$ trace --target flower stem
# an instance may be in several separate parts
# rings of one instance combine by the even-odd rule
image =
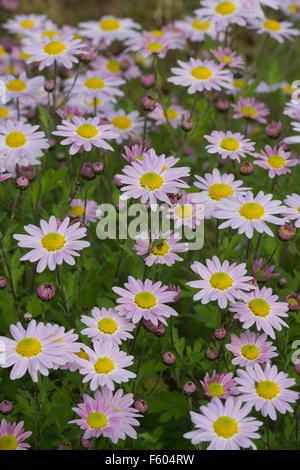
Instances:
[[[70,314],[65,293],[62,281],[61,276],[60,266],[56,265],[56,271],[59,288],[61,296],[63,302],[63,306],[66,314],[67,319],[72,329],[73,328],[74,328]]]

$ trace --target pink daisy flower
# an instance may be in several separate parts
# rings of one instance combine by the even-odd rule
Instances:
[[[179,188],[187,188],[188,186],[181,178],[189,176],[190,169],[186,167],[169,168],[167,164],[167,158],[163,155],[157,156],[153,148],[143,155],[143,160],[133,162],[125,167],[122,174],[117,175],[120,181],[120,183],[124,185],[121,189],[123,192],[120,199],[140,198],[142,204],[149,201],[151,205],[156,205],[158,200],[164,201],[171,206],[171,202],[167,194],[176,194]]]
[[[258,34],[262,34],[266,33],[268,34],[279,43],[283,43],[284,39],[293,40],[295,36],[299,35],[298,29],[292,28],[293,24],[291,22],[283,21],[279,21],[265,17],[261,19],[253,19],[251,22],[251,26],[255,29]]]
[[[278,356],[276,347],[272,343],[267,341],[267,334],[259,334],[252,332],[248,329],[238,337],[234,334],[231,335],[231,343],[225,345],[226,349],[230,351],[235,356],[232,361],[232,364],[242,366],[242,367],[256,363],[263,363],[267,362],[274,357]]]
[[[81,222],[81,223],[96,222],[101,216],[97,213],[97,209],[98,205],[96,201],[90,200],[85,201],[80,199],[73,199],[70,203],[70,211],[68,215],[71,217],[79,217]]]
[[[281,217],[277,217],[273,214],[282,214],[285,208],[281,205],[281,201],[277,200],[272,200],[273,195],[269,194],[265,195],[261,190],[255,197],[249,190],[245,195],[237,194],[234,196],[230,196],[219,204],[214,214],[215,218],[228,219],[219,226],[220,229],[231,227],[234,229],[238,229],[239,234],[245,233],[247,238],[252,238],[255,230],[261,233],[266,233],[270,236],[275,236],[266,223],[267,222],[278,225],[282,225],[286,220]]]
[[[278,296],[273,294],[272,288],[263,287],[262,289],[256,288],[253,292],[242,295],[242,301],[235,302],[230,305],[229,310],[235,313],[234,318],[238,319],[243,324],[243,328],[246,329],[255,324],[258,331],[262,330],[273,339],[275,339],[275,330],[281,331],[282,326],[288,327],[287,323],[281,317],[288,317],[288,304],[285,302],[278,302]]]
[[[23,228],[30,235],[14,234],[13,236],[18,242],[18,246],[25,248],[33,248],[19,260],[23,261],[28,260],[32,262],[39,261],[37,268],[37,272],[39,273],[45,270],[47,265],[52,272],[55,269],[56,265],[60,265],[64,262],[71,265],[75,265],[74,256],[79,256],[78,251],[90,246],[90,242],[79,240],[86,235],[86,228],[80,227],[80,222],[69,225],[69,217],[65,218],[58,227],[57,220],[54,216],[51,216],[48,223],[44,220],[40,220],[40,228],[31,224]]]
[[[147,149],[142,147],[144,145],[136,144],[131,147],[131,148],[127,146],[124,146],[125,153],[123,153],[121,154],[123,158],[124,158],[130,163],[136,160],[137,159],[141,160],[144,158],[142,157],[144,153],[147,153]]]
[[[268,109],[263,102],[256,102],[255,98],[244,98],[240,97],[237,104],[232,104],[235,114],[233,115],[234,119],[239,119],[244,118],[256,121],[264,124],[268,121],[264,118],[270,114]]]
[[[25,61],[29,64],[36,62],[39,62],[39,70],[42,70],[46,67],[50,67],[55,63],[68,69],[72,67],[74,63],[78,63],[78,55],[83,51],[84,45],[81,39],[74,39],[74,35],[56,35],[51,38],[44,36],[42,41],[31,38],[24,40],[25,47],[24,45],[23,51],[31,56]]]
[[[227,399],[223,403],[219,398],[215,398],[205,406],[200,407],[201,414],[191,411],[190,414],[192,422],[196,429],[185,434],[182,436],[188,439],[195,445],[205,441],[210,443],[207,450],[240,450],[240,448],[250,448],[257,449],[251,439],[259,439],[260,435],[256,432],[263,423],[252,417],[248,417],[251,408],[248,404],[242,405],[241,400],[231,397]]]
[[[42,76],[37,76],[32,78],[28,78],[25,72],[21,72],[21,73],[17,78],[13,75],[9,75],[5,76],[6,98],[7,102],[12,99],[16,100],[17,99],[25,105],[27,105],[31,102],[35,103],[35,99],[42,95],[45,78]]]
[[[174,220],[175,229],[185,226],[190,227],[192,230],[197,225],[201,224],[204,218],[204,207],[202,199],[200,193],[190,193],[188,194],[184,194],[178,199],[174,203],[169,210],[168,217]]]
[[[189,112],[180,106],[175,104],[171,104],[165,111],[160,104],[157,104],[156,108],[148,115],[151,119],[155,120],[157,125],[162,125],[168,122],[173,128],[177,128],[181,124],[183,120],[189,118]]]
[[[169,290],[168,286],[164,285],[159,281],[154,283],[148,279],[143,282],[141,280],[137,280],[130,275],[128,278],[128,283],[125,283],[125,288],[115,287],[112,288],[113,292],[120,296],[117,300],[118,305],[115,309],[120,315],[125,317],[134,323],[138,323],[142,318],[145,320],[151,320],[153,324],[157,326],[159,321],[166,325],[167,325],[166,319],[172,316],[178,316],[177,312],[165,303],[172,303],[176,295],[176,292]]]
[[[126,52],[128,51],[139,52],[141,55],[146,57],[156,55],[160,58],[164,58],[168,50],[171,48],[173,49],[171,40],[165,35],[158,34],[156,35],[147,32],[142,34],[135,38],[129,39],[126,43],[127,47]],[[180,48],[181,42],[178,44],[177,42],[178,48]]]
[[[81,333],[95,340],[102,342],[102,343],[107,342],[113,345],[119,345],[123,342],[134,337],[129,333],[135,329],[135,325],[124,318],[119,316],[112,308],[107,309],[103,308],[94,307],[91,312],[91,316],[82,315],[81,322],[89,327],[82,330]]]
[[[71,145],[69,152],[71,156],[79,152],[82,148],[87,152],[91,151],[93,146],[97,148],[101,148],[113,151],[113,148],[107,143],[106,139],[115,139],[119,136],[113,129],[113,125],[100,125],[100,117],[88,118],[87,119],[74,116],[71,121],[66,120],[62,121],[62,125],[58,125],[56,131],[52,132],[55,135],[65,137],[67,138],[61,141],[61,145]]]
[[[6,29],[12,34],[19,34],[23,36],[27,36],[27,35],[37,31],[41,31],[47,19],[47,15],[39,15],[31,14],[27,15],[23,14],[21,15],[15,15],[14,18],[8,19],[6,23],[2,26]]]
[[[183,20],[179,20],[174,23],[176,28],[178,28],[186,39],[189,39],[194,42],[200,42],[204,41],[206,35],[214,39],[216,39],[218,31],[214,23],[196,16],[192,17],[188,16]]]
[[[98,71],[88,71],[85,75],[81,75],[77,81],[74,87],[73,91],[74,95],[79,95],[84,97],[85,99],[92,98],[103,100],[107,102],[116,102],[116,97],[120,97],[124,95],[123,91],[118,88],[126,82],[122,79],[117,77],[112,77],[104,76]],[[66,91],[72,87],[74,79],[71,79],[67,82]]]
[[[49,328],[45,327],[44,323],[40,323],[36,324],[36,320],[32,320],[25,330],[19,321],[16,325],[10,325],[10,331],[13,338],[0,337],[0,341],[5,344],[5,352],[4,357],[1,363],[4,368],[13,366],[10,375],[11,380],[20,379],[28,371],[34,383],[38,381],[38,371],[43,375],[48,376],[49,370],[55,365],[63,365],[65,361],[63,349],[60,342],[54,342],[60,338],[54,335],[49,336]]]
[[[139,256],[147,255],[144,260],[144,261],[147,266],[151,266],[154,264],[165,264],[168,266],[172,266],[177,261],[184,261],[177,253],[182,253],[188,251],[187,243],[180,243],[180,240],[176,234],[169,232],[163,234],[161,233],[149,242],[149,237],[147,233],[143,233],[140,237],[135,240],[134,248]]]
[[[0,424],[0,450],[8,451],[15,450],[26,450],[32,446],[28,445],[30,444],[23,442],[32,435],[31,431],[24,432],[24,422],[22,421],[18,423],[14,422],[12,424],[8,422],[3,418]]]
[[[215,0],[201,0],[201,8],[195,11],[195,14],[200,17],[206,19],[215,23],[219,30],[224,31],[228,25],[232,24],[236,24],[240,26],[246,26],[246,20],[249,14],[245,9],[243,0],[233,0],[229,1]]]
[[[176,76],[168,77],[168,81],[177,85],[188,87],[188,94],[193,94],[200,91],[207,90],[221,90],[222,87],[231,89],[233,77],[231,73],[219,64],[217,64],[212,60],[203,60],[190,58],[189,62],[183,62],[179,60],[177,61],[180,67],[171,68],[171,72]]]
[[[144,119],[140,115],[138,111],[133,111],[127,114],[124,110],[120,109],[116,111],[108,112],[106,116],[111,123],[113,127],[112,128],[116,134],[116,138],[118,145],[124,141],[132,137],[136,137],[140,135],[142,131],[144,124]]]
[[[289,220],[295,220],[295,227],[299,228],[300,226],[300,196],[296,193],[291,194],[293,195],[288,195],[284,201],[287,207],[284,210],[284,214],[288,219]]]
[[[299,164],[299,160],[290,158],[291,156],[291,152],[286,152],[281,146],[277,146],[273,147],[266,145],[264,149],[260,153],[256,154],[257,159],[253,163],[262,168],[269,170],[268,176],[272,179],[276,176],[291,173],[290,167],[292,167]]]
[[[142,416],[131,406],[133,401],[133,395],[129,394],[123,395],[123,391],[119,390],[113,395],[110,390],[105,387],[100,391],[96,391],[93,398],[87,395],[83,395],[83,402],[72,410],[79,415],[81,419],[75,419],[68,422],[76,424],[85,432],[83,438],[88,439],[92,437],[98,438],[102,435],[110,439],[115,444],[119,439],[125,439],[126,435],[134,439],[137,437],[133,426],[140,425],[136,418]]]
[[[232,68],[244,68],[245,62],[244,64],[244,59],[240,56],[237,55],[237,52],[233,51],[228,47],[223,48],[220,46],[215,50],[211,50],[211,52],[218,61],[221,64],[227,67]]]
[[[214,168],[212,173],[207,173],[202,177],[195,175],[197,181],[193,184],[202,190],[198,195],[198,199],[204,206],[204,211],[206,219],[213,216],[220,203],[230,196],[234,196],[236,194],[245,194],[250,188],[241,186],[244,182],[240,180],[234,180],[234,174],[221,174],[218,169]]]
[[[264,370],[258,363],[251,366],[247,366],[245,370],[239,369],[237,372],[236,382],[239,384],[236,388],[236,392],[240,393],[240,400],[246,402],[249,407],[255,407],[256,411],[260,411],[264,417],[268,416],[275,421],[277,417],[276,410],[283,414],[287,411],[294,412],[289,403],[295,403],[299,397],[299,393],[288,389],[296,384],[295,378],[289,378],[287,373],[282,372],[278,372],[277,366],[272,365],[268,362]]]
[[[79,373],[85,376],[82,381],[83,383],[90,382],[90,388],[93,392],[99,387],[106,386],[113,391],[115,387],[115,383],[119,384],[124,382],[128,382],[130,378],[135,378],[136,374],[125,369],[133,364],[133,357],[120,350],[117,346],[107,342],[93,341],[93,350],[87,346],[83,345],[83,349],[87,354],[89,358],[88,360],[78,357],[77,362],[79,365]]]
[[[205,147],[209,154],[213,154],[218,153],[223,160],[228,157],[233,160],[240,162],[240,158],[246,158],[247,155],[254,155],[255,143],[246,138],[240,133],[232,133],[230,130],[225,132],[221,131],[214,131],[209,135],[204,135],[204,138],[210,143]]]
[[[192,270],[201,277],[201,280],[190,281],[186,284],[189,286],[200,290],[193,297],[194,300],[201,300],[202,305],[217,300],[219,307],[223,309],[226,308],[228,302],[231,302],[235,299],[241,297],[243,291],[249,291],[255,287],[248,282],[253,278],[250,276],[245,276],[247,271],[245,263],[239,264],[234,263],[230,265],[227,260],[221,263],[217,256],[213,256],[212,260],[206,259],[206,265],[196,261],[191,266]]]
[[[91,40],[92,40],[93,45],[99,45],[103,40],[106,45],[110,45],[114,40],[122,41],[131,37],[136,37],[139,33],[135,30],[140,29],[140,25],[139,25],[129,18],[119,18],[110,15],[106,15],[101,17],[100,21],[91,21],[83,22],[79,24],[80,32],[83,36]]]
[[[205,394],[211,398],[215,398],[216,397],[225,399],[235,393],[232,389],[236,384],[233,378],[233,373],[225,373],[217,374],[215,370],[213,370],[211,378],[207,372],[205,375],[204,380],[200,382],[205,392]]]
[[[51,340],[55,343],[58,342],[61,348],[62,352],[62,356],[64,360],[63,365],[60,360],[58,364],[54,364],[53,369],[61,368],[65,368],[66,364],[73,361],[74,357],[74,353],[80,352],[82,345],[81,343],[77,342],[78,336],[73,329],[65,332],[65,327],[54,324],[54,325],[47,323],[45,327],[48,331],[49,335],[47,339],[56,338]]]

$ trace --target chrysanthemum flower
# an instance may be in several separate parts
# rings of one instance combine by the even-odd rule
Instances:
[[[282,372],[278,372],[277,366],[272,366],[269,361],[264,369],[258,363],[251,366],[247,366],[245,371],[241,369],[237,370],[237,376],[235,380],[240,385],[236,387],[236,391],[240,393],[240,399],[248,404],[249,408],[255,406],[256,411],[260,411],[264,417],[268,416],[275,421],[277,417],[276,410],[283,414],[287,411],[294,412],[289,403],[295,403],[299,397],[299,393],[288,389],[297,383],[294,378],[289,378],[287,373]]]
[[[27,105],[34,101],[36,97],[42,95],[45,78],[42,76],[37,76],[32,78],[28,78],[25,72],[21,72],[21,73],[17,78],[13,75],[9,75],[5,76],[6,98],[8,102],[11,99],[19,99],[19,101]]]
[[[24,422],[22,421],[18,423],[14,422],[15,423],[9,423],[3,418],[0,424],[0,450],[8,451],[15,450],[28,450],[31,446],[23,441],[28,438],[32,435],[31,431],[24,432]]]
[[[73,91],[74,95],[84,96],[85,99],[92,98],[103,100],[106,102],[115,102],[117,97],[123,96],[124,92],[118,88],[126,82],[122,79],[117,77],[112,77],[104,76],[98,71],[88,71],[85,75],[81,75],[77,81],[74,87]],[[66,85],[66,91],[72,87],[74,79],[69,79]]]
[[[151,205],[156,205],[158,200],[164,201],[171,206],[171,202],[167,194],[176,194],[179,188],[187,188],[188,186],[181,178],[188,176],[190,171],[189,167],[179,167],[175,168],[168,166],[167,158],[163,155],[157,156],[153,148],[142,155],[143,160],[138,160],[124,167],[123,174],[117,175],[120,181],[120,183],[124,185],[121,189],[123,192],[120,199],[140,198],[143,204],[149,201]]]
[[[61,349],[61,356],[62,356],[56,365],[54,361],[53,369],[61,368],[70,362],[74,359],[74,353],[79,353],[81,349],[82,344],[78,342],[78,336],[73,329],[65,332],[65,327],[54,324],[49,324],[49,323],[44,326],[48,331],[48,335],[47,339],[52,339],[53,343],[58,345]],[[64,362],[62,365],[62,359],[63,358]]]
[[[130,378],[135,378],[136,374],[125,369],[133,364],[133,357],[120,350],[117,346],[107,342],[93,341],[93,350],[87,346],[83,345],[83,349],[87,354],[89,358],[88,360],[79,358],[77,360],[79,367],[79,371],[84,377],[82,381],[83,383],[90,382],[90,389],[93,391],[100,387],[106,386],[113,391],[115,387],[115,383],[119,384],[124,382],[128,382]]]
[[[205,406],[200,407],[201,414],[191,411],[190,416],[196,430],[185,433],[183,437],[191,440],[192,444],[196,445],[204,441],[211,442],[206,450],[240,450],[240,448],[257,448],[250,439],[259,439],[260,435],[256,432],[263,423],[252,417],[247,417],[252,407],[247,404],[242,406],[241,400],[230,397],[223,403],[220,399],[215,398]]]
[[[15,105],[11,104],[1,104],[0,102],[0,124],[5,124],[3,123],[7,120],[11,120],[16,121],[17,119],[17,110]]]
[[[79,240],[86,235],[86,228],[80,227],[80,222],[69,225],[70,217],[66,217],[58,227],[57,221],[55,217],[51,216],[48,223],[44,220],[40,220],[40,228],[33,225],[24,226],[24,230],[30,235],[14,234],[13,236],[18,242],[18,246],[25,248],[33,248],[19,260],[23,261],[28,260],[32,262],[39,261],[37,268],[37,272],[43,272],[48,265],[50,270],[54,270],[56,265],[60,265],[64,262],[71,265],[75,264],[74,256],[80,256],[77,252],[91,245],[88,241]]]
[[[233,0],[229,1],[215,0],[202,0],[201,4],[201,8],[195,11],[196,15],[207,20],[214,22],[220,30],[225,30],[229,24],[236,24],[240,26],[246,26],[246,20],[248,15],[244,7],[244,2],[241,0]]]
[[[46,36],[40,41],[33,40],[32,38],[24,40],[24,46],[23,51],[31,56],[25,61],[28,63],[39,62],[39,70],[42,70],[46,67],[50,67],[55,63],[68,69],[72,67],[74,63],[78,63],[79,60],[77,56],[82,52],[84,46],[81,39],[76,39],[71,35],[59,36],[61,35],[56,35],[51,38]]]
[[[132,426],[138,426],[139,422],[134,418],[142,416],[131,406],[133,400],[133,395],[129,394],[123,395],[123,391],[119,390],[113,395],[110,390],[105,387],[100,391],[96,391],[93,398],[87,395],[83,395],[84,402],[80,404],[72,410],[79,415],[80,419],[71,420],[69,423],[75,423],[85,431],[83,438],[88,439],[92,437],[98,438],[102,435],[109,438],[113,443],[117,442],[119,438],[124,440],[127,435],[134,439],[136,438],[136,433]]]
[[[190,58],[189,62],[183,62],[179,60],[177,61],[180,67],[171,68],[171,72],[176,75],[168,78],[168,81],[177,85],[188,87],[188,93],[193,94],[200,91],[207,90],[221,90],[222,87],[232,89],[232,80],[233,78],[231,72],[225,69],[220,64],[216,64],[213,60],[203,60]]]
[[[288,144],[296,144],[300,143],[300,135],[295,135],[297,136],[291,136],[284,139],[284,142]],[[300,134],[300,122],[293,121],[292,123],[291,121],[291,125],[294,131]]]
[[[97,222],[95,221],[101,217],[97,212],[98,205],[96,201],[90,200],[85,201],[80,199],[73,199],[70,203],[70,211],[68,215],[72,217],[80,218],[81,224],[84,220],[84,223],[93,222]]]
[[[185,38],[190,40],[194,42],[200,42],[204,41],[205,35],[207,35],[215,39],[218,31],[214,23],[211,22],[198,17],[192,17],[188,16],[183,20],[175,21],[174,25],[182,32]]]
[[[293,28],[293,23],[284,21],[279,21],[265,17],[265,18],[253,20],[251,22],[252,27],[255,29],[258,34],[262,34],[267,33],[274,39],[279,43],[283,43],[284,39],[292,40],[295,36],[299,35],[298,29]]]
[[[238,337],[234,334],[231,335],[231,343],[225,345],[226,349],[230,351],[235,356],[232,361],[232,364],[242,366],[242,367],[256,363],[263,363],[267,362],[274,357],[279,356],[276,352],[276,347],[272,343],[267,341],[267,334],[260,334],[253,332],[248,329]]]
[[[266,121],[265,117],[270,114],[269,110],[264,103],[255,101],[255,98],[244,98],[240,97],[237,104],[232,104],[235,114],[233,115],[234,119],[238,119],[245,118],[251,120],[257,121],[264,124],[268,121]]]
[[[256,288],[253,292],[243,295],[241,301],[235,302],[230,305],[229,310],[235,313],[234,317],[240,321],[245,329],[250,328],[254,323],[258,331],[262,330],[273,339],[275,339],[275,330],[281,331],[282,326],[288,327],[287,323],[281,317],[288,317],[288,304],[285,302],[278,302],[278,296],[273,294],[272,288],[263,287],[262,289]]]
[[[159,321],[166,325],[167,325],[166,319],[172,316],[178,316],[177,312],[172,308],[166,304],[172,302],[176,296],[176,292],[169,290],[169,287],[165,285],[160,281],[154,283],[148,279],[143,282],[134,278],[129,275],[128,282],[123,286],[126,288],[114,287],[111,289],[120,296],[116,301],[119,304],[115,309],[120,315],[125,317],[135,323],[139,322],[142,318],[146,320],[151,320],[153,324],[157,326]]]
[[[241,56],[237,55],[237,52],[233,51],[228,47],[223,48],[220,46],[215,50],[211,50],[211,52],[218,61],[219,63],[224,65],[225,66],[231,68],[244,68],[244,60]]]
[[[277,146],[273,147],[266,145],[264,150],[257,154],[258,159],[253,161],[253,163],[262,168],[270,170],[269,171],[268,175],[271,179],[278,175],[282,175],[284,174],[291,173],[290,167],[292,167],[299,164],[299,160],[291,158],[291,152],[286,152],[281,146]]]
[[[167,122],[174,128],[178,127],[182,122],[185,118],[186,120],[189,116],[189,112],[180,106],[175,104],[171,104],[168,108],[164,110],[160,104],[157,104],[156,108],[148,115],[150,118],[155,120],[157,125],[161,125],[167,123]]]
[[[126,47],[126,52],[128,51],[139,52],[142,56],[146,57],[155,55],[160,58],[164,58],[167,52],[170,48],[174,48],[171,41],[167,36],[159,34],[155,35],[147,32],[137,36],[126,41],[127,49]]]
[[[119,18],[112,16],[106,15],[101,18],[100,21],[91,21],[79,23],[80,33],[85,37],[92,40],[93,45],[98,45],[101,41],[105,41],[107,45],[116,40],[121,41],[131,37],[136,37],[139,33],[135,30],[141,27],[131,19],[127,18]]]
[[[282,225],[286,220],[281,217],[277,217],[273,214],[283,214],[285,207],[281,205],[281,201],[277,200],[272,200],[272,194],[265,195],[261,190],[255,197],[250,191],[243,195],[237,194],[234,196],[230,196],[219,204],[214,214],[215,218],[228,219],[219,226],[220,229],[231,227],[234,229],[238,229],[239,234],[245,233],[246,237],[250,239],[254,234],[254,230],[256,230],[260,233],[266,233],[270,236],[274,236],[273,232],[266,223],[267,222],[278,225]]]
[[[82,315],[81,322],[89,327],[82,330],[81,333],[95,340],[102,342],[102,343],[107,342],[113,345],[119,345],[123,342],[134,337],[129,333],[135,329],[135,325],[122,317],[111,308],[107,309],[103,308],[94,307],[91,312],[91,316]]]
[[[149,242],[149,237],[147,233],[143,233],[140,237],[136,238],[134,248],[139,256],[147,255],[144,261],[147,266],[151,266],[154,264],[165,264],[168,266],[172,266],[177,261],[184,261],[177,253],[185,252],[188,250],[187,243],[182,243],[176,234],[168,232],[152,239]]]
[[[119,78],[124,77],[127,81],[137,77],[141,75],[139,68],[135,64],[134,58],[128,54],[122,54],[115,56],[110,57],[98,56],[96,60],[92,64],[93,69],[103,76],[113,77],[117,77]]]
[[[123,153],[121,154],[123,158],[124,158],[130,163],[136,160],[137,159],[141,160],[144,158],[142,157],[144,153],[147,153],[147,149],[142,147],[144,145],[136,144],[131,147],[125,146],[124,147],[125,153]]]
[[[234,180],[234,174],[221,174],[218,169],[214,168],[212,173],[206,173],[203,178],[195,174],[196,181],[193,185],[203,190],[199,193],[198,200],[204,204],[204,214],[206,218],[213,216],[215,211],[218,207],[219,203],[223,201],[230,196],[237,194],[243,194],[252,188],[242,187],[243,181],[239,180]]]
[[[0,164],[4,164],[7,169],[15,169],[16,164],[26,165],[33,164],[37,164],[41,163],[36,159],[43,155],[42,150],[49,147],[48,141],[45,137],[45,133],[41,131],[38,131],[39,127],[38,125],[33,126],[22,122],[23,121],[15,122],[10,120],[0,126],[0,156],[5,154],[5,158],[0,158]]]
[[[230,265],[227,260],[221,264],[217,256],[213,256],[212,260],[206,259],[206,266],[197,261],[191,265],[191,269],[201,277],[201,280],[191,281],[186,284],[189,286],[200,290],[193,297],[194,300],[201,300],[201,303],[206,304],[209,302],[217,300],[219,307],[223,309],[226,308],[228,302],[241,297],[243,291],[249,291],[255,287],[248,282],[252,279],[250,276],[245,276],[246,272],[246,264],[244,263],[238,265],[234,263]]]
[[[215,398],[216,397],[225,399],[235,393],[232,389],[236,384],[233,378],[233,373],[225,373],[217,374],[214,369],[210,378],[208,373],[205,374],[204,380],[200,382],[204,390],[205,394],[211,398]]]
[[[0,339],[5,346],[5,354],[1,363],[4,368],[13,366],[10,375],[11,381],[23,377],[28,370],[33,382],[38,382],[38,371],[43,375],[48,376],[49,370],[55,365],[65,364],[63,349],[60,343],[54,341],[59,340],[59,336],[53,336],[49,337],[49,328],[45,327],[44,323],[40,323],[36,324],[36,320],[32,320],[25,331],[20,321],[15,325],[10,325],[10,331],[13,338],[0,337]]]
[[[170,208],[168,212],[168,217],[174,220],[174,225],[175,229],[185,226],[190,227],[192,230],[197,225],[201,224],[204,218],[204,207],[202,198],[200,193],[190,193],[188,194],[184,194],[178,199],[174,203]]]
[[[209,154],[213,154],[217,153],[224,159],[228,157],[233,160],[240,162],[240,158],[246,158],[247,155],[253,155],[255,143],[246,138],[240,133],[233,133],[230,131],[222,132],[224,131],[214,131],[209,135],[204,135],[205,139],[210,143],[205,147]]]
[[[299,194],[295,193],[291,194],[293,195],[288,195],[284,201],[287,207],[284,210],[284,214],[288,219],[289,220],[295,220],[295,227],[299,228],[300,226],[300,198]]]
[[[66,137],[61,143],[63,145],[71,145],[69,152],[71,156],[78,153],[81,148],[88,152],[94,147],[113,151],[113,148],[107,143],[106,139],[115,139],[119,136],[113,129],[113,125],[100,125],[100,117],[88,118],[82,118],[74,116],[71,121],[63,120],[61,125],[57,125],[57,130],[53,132],[54,135]]]
[[[12,34],[19,34],[23,36],[29,35],[32,31],[36,31],[41,30],[47,18],[46,15],[40,15],[31,14],[27,15],[17,15],[13,18],[8,20],[2,27],[6,29]]]
[[[139,136],[142,132],[144,124],[144,119],[140,115],[138,111],[134,111],[127,113],[121,109],[113,112],[108,112],[106,116],[111,123],[113,127],[112,128],[115,132],[117,136],[116,139],[119,144],[133,136]]]

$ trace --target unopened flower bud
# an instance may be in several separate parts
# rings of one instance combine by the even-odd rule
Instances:
[[[21,190],[23,190],[27,189],[30,183],[28,179],[24,176],[19,176],[16,180],[16,187]]]
[[[216,338],[217,339],[221,340],[225,338],[226,338],[227,332],[228,331],[224,328],[220,328],[215,330],[214,335]]]
[[[86,180],[91,180],[95,179],[96,176],[94,172],[93,171],[93,164],[91,163],[84,163],[80,171],[80,175]]]
[[[181,126],[184,131],[187,132],[191,131],[193,127],[193,123],[192,119],[186,119],[182,122]]]
[[[269,137],[273,138],[277,138],[280,134],[282,130],[282,126],[281,122],[278,122],[272,121],[272,123],[267,125],[265,129],[266,129],[266,133]]]
[[[55,288],[53,283],[49,282],[50,283],[43,283],[38,287],[37,292],[38,297],[43,301],[48,301],[52,300],[53,297],[54,299],[55,293]]]
[[[150,94],[148,93],[146,94],[145,94],[141,100],[141,104],[142,108],[146,111],[152,111],[156,108],[157,104],[157,100]]]
[[[254,168],[251,162],[247,161],[245,161],[241,163],[239,167],[240,174],[245,175],[243,176],[249,175],[253,173]]]
[[[145,413],[148,409],[148,405],[146,401],[142,399],[139,399],[135,401],[134,404],[135,409],[136,409],[142,413]]]
[[[6,287],[7,283],[7,281],[5,277],[4,276],[0,276],[0,289],[2,289]]]
[[[155,83],[155,76],[152,74],[147,74],[149,75],[144,75],[141,77],[141,81],[142,85],[146,88],[151,88]]]
[[[295,227],[292,225],[284,224],[278,228],[278,232],[277,233],[280,240],[284,241],[288,241],[295,237],[296,231]]]
[[[51,93],[55,90],[55,84],[54,80],[46,80],[44,84],[44,88],[46,92]]]
[[[171,365],[175,363],[176,359],[176,356],[171,352],[165,352],[162,357],[163,362],[167,365]]]
[[[210,346],[206,349],[205,354],[207,359],[214,360],[219,356],[219,352],[217,348],[213,346]]]
[[[194,382],[190,381],[189,381],[185,383],[183,389],[186,394],[189,395],[193,394],[196,390],[196,386]]]
[[[0,412],[3,414],[8,414],[12,412],[14,407],[13,403],[7,400],[3,400],[0,404]]]
[[[96,162],[92,164],[92,170],[94,174],[98,175],[102,173],[104,169],[104,164],[101,162]]]

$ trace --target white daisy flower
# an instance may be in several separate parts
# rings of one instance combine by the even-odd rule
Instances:
[[[8,75],[4,77],[5,84],[6,90],[6,98],[8,102],[12,99],[17,99],[27,105],[31,102],[34,104],[36,98],[40,96],[44,93],[44,88],[43,90],[45,79],[43,76],[37,76],[32,78],[28,78],[25,72],[21,72],[21,73],[17,78],[13,75]]]
[[[280,22],[276,20],[267,18],[262,19],[258,19],[251,22],[251,26],[255,29],[258,34],[268,33],[272,38],[281,43],[283,43],[284,39],[292,40],[295,36],[299,35],[299,30],[292,28],[293,24],[289,22],[284,21]]]
[[[99,21],[93,21],[83,22],[79,24],[80,32],[83,36],[92,40],[93,45],[98,45],[101,41],[105,41],[107,45],[116,40],[121,41],[138,35],[137,29],[140,29],[140,26],[131,19],[127,18],[119,18],[112,16],[107,15],[102,17]]]
[[[215,0],[202,0],[201,4],[201,8],[195,11],[195,14],[199,17],[215,23],[219,29],[225,30],[226,27],[230,24],[236,24],[240,26],[246,26],[246,20],[249,14],[246,11],[244,7],[244,0],[233,0],[229,1]]]
[[[114,111],[107,114],[107,119],[112,123],[113,129],[117,135],[117,143],[121,143],[126,140],[132,137],[138,137],[142,132],[144,124],[144,118],[139,115],[138,111],[133,111],[130,113],[126,113],[124,110],[120,109],[118,111]]]

